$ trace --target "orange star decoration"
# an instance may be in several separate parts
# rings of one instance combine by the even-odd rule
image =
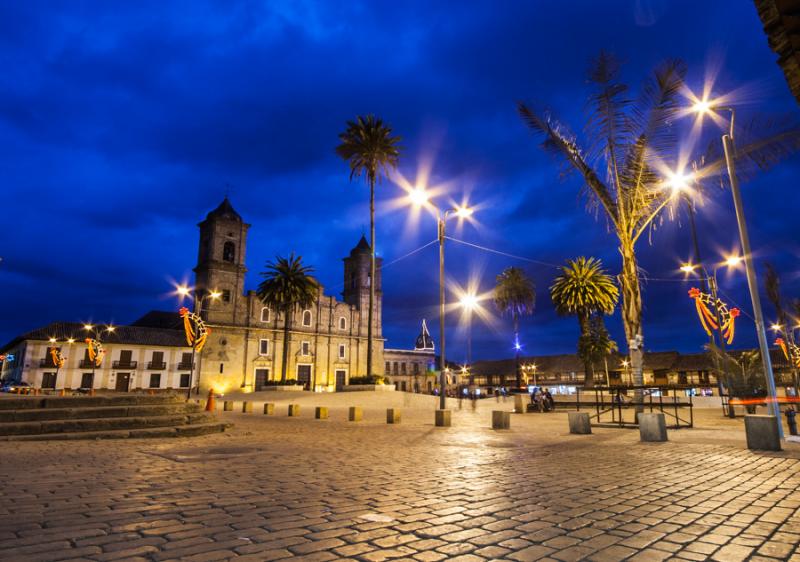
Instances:
[[[774,344],[780,347],[786,359],[790,361],[794,366],[800,368],[800,347],[793,343],[788,343],[782,338],[777,338]]]
[[[196,352],[200,352],[203,348],[207,338],[211,331],[205,324],[200,316],[190,311],[185,307],[179,308],[179,313],[183,319],[187,343],[190,347],[194,347]]]
[[[725,303],[718,298],[713,303],[713,298],[710,294],[704,293],[696,288],[691,288],[688,293],[690,297],[695,300],[696,308],[702,325],[707,334],[711,335],[713,330],[719,330],[727,344],[731,344],[734,338],[735,328],[735,318],[740,315],[740,311],[737,307],[729,309]],[[718,325],[717,318],[713,311],[716,307],[722,326]]]

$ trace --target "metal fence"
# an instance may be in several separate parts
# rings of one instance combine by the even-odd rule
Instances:
[[[596,387],[589,389],[578,389],[575,403],[576,409],[593,412],[590,416],[593,425],[600,427],[639,427],[636,413],[637,405],[634,399],[637,390],[642,392],[642,409],[646,412],[664,414],[669,429],[693,428],[693,408],[692,395],[685,392],[695,387],[687,385],[660,385],[658,386],[624,386]]]

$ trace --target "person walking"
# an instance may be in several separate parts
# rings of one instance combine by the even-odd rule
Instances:
[[[798,436],[797,423],[796,418],[797,412],[794,407],[790,405],[785,411],[785,415],[786,417],[790,435],[794,436]]]

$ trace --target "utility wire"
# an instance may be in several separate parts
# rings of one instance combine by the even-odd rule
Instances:
[[[495,254],[545,266],[559,269],[561,266],[554,264],[521,256],[516,255],[471,243],[446,236],[445,239],[468,246]]]
[[[384,269],[399,262],[400,261],[405,259],[409,257],[438,242],[438,239],[435,239],[430,242],[400,257],[395,259],[388,263],[382,265],[380,269]]]

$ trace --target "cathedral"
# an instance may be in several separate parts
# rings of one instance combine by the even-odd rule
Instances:
[[[206,295],[213,291],[220,293],[219,299],[204,298],[201,315],[212,330],[199,361],[199,385],[204,388],[259,390],[280,379],[283,361],[287,362],[287,379],[294,379],[309,390],[330,391],[348,384],[351,377],[366,376],[368,311],[370,282],[370,247],[364,236],[343,260],[344,289],[341,300],[325,294],[320,286],[318,299],[311,308],[295,311],[291,323],[289,353],[283,358],[284,317],[264,305],[253,291],[244,291],[247,234],[250,227],[234,209],[227,197],[199,223],[200,237],[197,265],[195,270],[197,295]],[[375,373],[381,375],[384,362],[384,342],[382,331],[381,259],[377,257],[373,322],[373,362]]]

